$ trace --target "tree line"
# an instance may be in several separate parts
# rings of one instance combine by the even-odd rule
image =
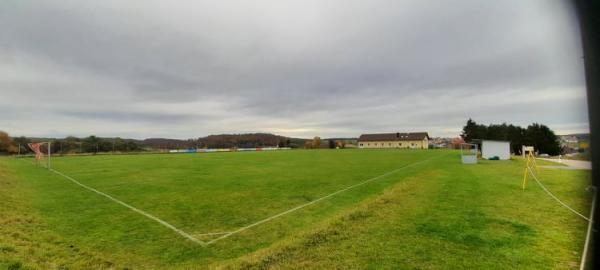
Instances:
[[[51,142],[51,152],[57,154],[91,153],[108,152],[128,152],[143,151],[144,147],[140,142],[132,139],[112,138],[102,138],[94,136],[89,136],[84,138],[80,138],[71,136],[61,139],[29,138],[23,136],[19,137],[11,138],[6,132],[0,131],[0,152],[12,154],[20,153],[25,155],[33,152],[28,146],[29,143],[42,142]],[[47,151],[46,145],[43,151]]]
[[[196,148],[244,148],[267,147],[289,147],[296,148],[302,145],[305,140],[292,138],[266,133],[249,133],[245,134],[229,134],[211,135],[194,139],[181,140],[177,139],[155,138],[151,138],[143,140],[142,143],[149,148],[158,149],[173,149]]]
[[[562,153],[559,140],[552,130],[543,124],[533,123],[525,128],[506,123],[485,125],[477,123],[470,118],[464,127],[460,136],[467,142],[472,142],[476,139],[498,140],[505,141],[510,141],[511,145],[511,152],[517,154],[521,154],[521,148],[523,145],[534,146],[536,152],[552,155],[557,155]]]
[[[235,147],[240,148],[269,147],[291,147],[292,141],[291,139],[286,137],[267,133],[250,133],[246,134],[229,134],[211,135],[204,137],[198,139],[199,147],[204,148],[231,148]]]
[[[142,140],[115,138],[103,138],[92,135],[84,138],[80,138],[71,136],[59,139],[19,137],[12,138],[5,132],[0,131],[0,153],[6,153],[13,154],[20,153],[25,154],[32,153],[27,144],[33,142],[51,142],[51,152],[58,154],[91,153],[112,152],[135,152],[151,150],[185,149],[188,148],[239,148],[272,147],[274,146],[295,148],[302,147],[307,139],[290,138],[266,133],[236,134],[230,134],[212,135],[195,139],[182,140],[178,139],[154,138]]]

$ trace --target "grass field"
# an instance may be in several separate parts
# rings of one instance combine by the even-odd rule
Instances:
[[[452,269],[469,268],[492,269],[554,269],[577,268],[588,222],[562,208],[531,181],[526,191],[520,189],[524,163],[519,159],[508,161],[482,161],[476,165],[461,165],[458,152],[440,150],[295,150],[293,151],[195,154],[58,157],[53,159],[53,168],[84,184],[160,219],[206,244],[226,234],[209,234],[235,231],[260,221],[266,221],[205,245],[196,243],[155,221],[115,202],[81,187],[61,176],[31,164],[31,159],[0,158],[0,268],[69,269],[153,269],[160,268],[193,269],[214,268],[249,269],[280,268],[347,269]],[[574,208],[587,215],[591,195],[584,188],[590,184],[589,171],[540,169],[539,176],[549,189]],[[289,213],[284,211],[319,200]],[[280,213],[287,213],[270,220],[264,220]],[[344,190],[329,197],[322,197]]]

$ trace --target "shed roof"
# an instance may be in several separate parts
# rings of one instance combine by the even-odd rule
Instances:
[[[508,143],[512,143],[509,141],[500,140],[484,139],[474,139],[470,141],[477,143],[481,143],[485,141],[490,142],[497,142]]]
[[[409,141],[422,140],[429,137],[427,132],[414,132],[410,133],[391,133],[369,134],[363,134],[359,137],[359,141]]]

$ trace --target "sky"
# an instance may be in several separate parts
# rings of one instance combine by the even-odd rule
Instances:
[[[291,137],[356,137],[363,133],[427,131],[431,136],[457,137],[468,118],[484,124],[505,122],[525,126],[534,122],[545,124],[559,134],[589,132],[582,52],[577,20],[567,1],[523,0],[484,1],[373,1],[345,0],[169,1],[142,0],[122,1],[47,1],[8,0],[0,2],[0,128],[15,136],[116,136],[132,138],[168,137],[184,139],[226,133],[268,132]]]

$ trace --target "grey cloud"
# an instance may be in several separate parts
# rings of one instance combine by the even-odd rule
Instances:
[[[150,112],[117,111],[111,110],[98,111],[64,110],[59,110],[58,114],[74,118],[81,119],[98,120],[118,122],[133,122],[152,123],[159,122],[165,125],[179,124],[187,122],[197,117],[197,116],[189,114],[156,113]]]
[[[554,88],[583,90],[580,43],[574,17],[564,2],[525,1],[464,1],[442,6],[434,3],[385,1],[364,2],[360,1],[304,1],[301,6],[289,1],[225,2],[196,1],[185,6],[173,6],[169,2],[145,1],[143,6],[127,2],[82,3],[75,1],[21,2],[0,3],[0,59],[9,59],[18,53],[63,67],[66,72],[74,71],[93,75],[94,81],[67,84],[45,80],[16,83],[0,76],[0,91],[22,98],[30,97],[32,90],[46,84],[51,90],[38,97],[69,91],[79,94],[53,99],[42,110],[63,116],[102,121],[124,121],[174,125],[196,125],[196,129],[188,132],[202,134],[240,130],[254,130],[264,122],[285,123],[289,126],[344,130],[349,133],[410,127],[435,127],[460,125],[468,116],[483,121],[529,122],[537,113],[557,101],[547,100],[531,108],[496,104],[499,100],[483,100],[468,105],[478,112],[485,112],[492,108],[514,111],[503,118],[490,113],[474,114],[460,107],[466,97],[484,96],[500,91]],[[587,121],[584,108],[572,111],[583,100],[574,99],[554,107],[560,120],[541,118],[559,125]],[[109,96],[118,95],[118,99],[97,99],[97,104],[66,109],[73,104],[81,104],[91,92],[99,91]],[[132,103],[154,103],[156,107],[132,111],[126,106]],[[210,108],[199,105],[190,110],[195,101],[218,104]],[[10,61],[0,60],[0,65],[10,69]],[[503,97],[502,103],[510,102],[510,97]],[[186,112],[177,113],[178,105]]]

